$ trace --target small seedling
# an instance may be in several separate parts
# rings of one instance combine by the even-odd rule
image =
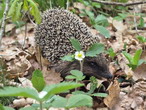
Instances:
[[[82,81],[85,77],[81,71],[77,70],[72,70],[70,71],[71,75],[66,76],[66,79],[75,79],[76,82]]]
[[[142,36],[137,36],[137,38],[141,43],[145,43],[146,42],[146,38]]]
[[[132,56],[128,53],[125,51],[122,52],[125,57],[126,57],[129,62],[129,64],[127,64],[131,69],[132,67],[132,70],[136,69],[138,66],[145,62],[144,60],[140,59],[141,53],[142,55],[142,50],[140,49],[136,51],[134,55],[135,56]]]
[[[113,49],[114,48],[110,48],[106,51],[107,55],[108,53],[109,55],[113,60],[114,58],[116,55],[116,54]]]
[[[100,43],[96,43],[92,45],[85,53],[85,57],[89,56],[90,57],[94,57],[98,54],[102,53],[104,50],[104,45]],[[72,45],[75,49],[76,50],[79,52],[80,50],[81,52],[81,46],[78,40],[76,39],[70,39]],[[71,54],[73,55],[69,54],[71,55],[67,55],[61,58],[62,60],[69,61],[74,61],[75,59],[75,55]]]
[[[100,85],[98,84],[98,80],[94,77],[92,77],[94,76],[90,77],[90,90],[88,92],[78,91],[73,92],[73,94],[85,94],[91,96],[103,97],[107,97],[108,94],[106,93],[101,93],[97,92],[99,93],[94,93],[95,89],[96,89],[102,85]]]
[[[96,30],[100,32],[100,34],[101,34],[107,38],[110,38],[110,34],[108,30],[106,28],[109,24],[107,18],[103,15],[99,15],[95,17],[94,13],[91,11],[84,9],[81,11],[84,12],[79,15],[82,16],[88,16],[90,21],[90,23]]]
[[[59,99],[57,98],[52,100],[55,100],[55,102],[53,101],[51,101],[54,95],[55,96],[57,94],[68,91],[68,90],[73,89],[78,87],[83,86],[83,84],[72,82],[63,82],[58,84],[50,85],[46,85],[41,71],[39,70],[35,70],[33,73],[32,77],[32,81],[31,79],[34,88],[30,88],[26,87],[27,88],[19,87],[3,87],[3,89],[0,89],[0,97],[15,96],[19,96],[28,97],[36,100],[40,104],[35,104],[35,107],[34,104],[30,107],[26,108],[19,109],[22,110],[27,110],[31,108],[31,110],[35,110],[39,108],[41,110],[43,110],[43,108],[46,108],[46,103],[49,110],[50,106],[51,107],[57,106],[58,105],[54,103],[60,103]],[[78,94],[79,95],[71,96],[69,99],[65,99],[64,97],[64,105],[60,105],[62,106],[60,107],[64,106],[63,107],[68,109],[69,108],[83,106],[92,106],[92,98],[90,96],[86,95]],[[6,108],[1,105],[0,104],[0,108]],[[14,110],[13,108],[12,110]]]
[[[104,45],[100,43],[96,43],[91,46],[86,52],[81,51],[82,48],[79,41],[76,39],[72,38],[71,40],[70,38],[70,41],[72,45],[76,51],[74,55],[67,55],[61,58],[62,60],[67,61],[74,61],[75,59],[79,61],[80,65],[80,71],[84,70],[83,69],[83,61],[85,57],[93,57],[97,55],[98,54],[102,53],[104,50]]]

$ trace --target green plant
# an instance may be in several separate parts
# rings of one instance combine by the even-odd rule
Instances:
[[[83,61],[81,61],[85,58],[83,57],[93,57],[97,55],[98,54],[102,53],[104,50],[104,45],[100,43],[96,43],[91,46],[85,53],[85,55],[83,51],[81,51],[82,48],[79,41],[76,39],[72,39],[74,38],[70,39],[70,41],[72,45],[75,49],[76,50],[78,51],[74,53],[76,54],[74,55],[75,54],[72,55],[70,54],[63,57],[61,59],[65,61],[72,61],[76,60],[74,59],[79,60],[80,64],[80,70],[82,73],[83,65]]]
[[[3,14],[5,6],[5,0],[2,0],[0,4],[0,21],[3,17]]]
[[[71,75],[66,76],[66,79],[75,79],[76,82],[82,81],[85,77],[81,71],[77,70],[72,70],[70,71]]]
[[[142,16],[141,14],[138,26],[139,28],[143,28],[145,24],[144,20]]]
[[[60,103],[56,101],[61,100],[57,98],[59,97],[54,98],[55,94],[58,94],[62,92],[65,92],[71,89],[82,86],[84,85],[82,84],[71,82],[63,82],[58,84],[50,85],[46,85],[41,71],[40,70],[36,70],[33,72],[32,81],[31,79],[33,86],[36,89],[31,88],[15,87],[4,87],[1,89],[0,90],[0,97],[15,96],[20,96],[32,98],[39,102],[39,104],[35,104],[30,107],[28,107],[33,109],[31,110],[34,110],[38,108],[41,110],[47,106],[48,108],[50,107],[54,107],[58,106],[54,103]],[[68,99],[61,98],[64,100],[66,100],[66,103],[63,105],[59,105],[62,107],[69,108],[81,106],[92,106],[92,98],[86,95],[78,94],[78,96],[72,96]],[[20,110],[27,110],[28,108],[24,108]],[[87,100],[86,103],[84,103],[84,100]],[[72,102],[73,101],[75,102]]]
[[[96,43],[94,44],[86,51],[85,56],[87,57],[88,56],[93,57],[97,55],[98,54],[102,53],[104,50],[104,45],[100,43]],[[70,39],[72,45],[77,51],[81,51],[81,46],[78,40],[76,39]],[[73,57],[75,56],[70,54],[68,55],[67,55],[61,58],[63,60],[68,61],[72,61],[76,58]]]
[[[145,43],[146,42],[146,38],[142,36],[138,36],[136,37],[141,43]]]
[[[106,51],[107,55],[108,53],[109,55],[113,60],[114,58],[116,55],[116,54],[113,49],[114,48],[110,48]]]
[[[118,13],[118,15],[114,17],[115,20],[120,21],[124,20],[128,15],[127,13]]]
[[[18,21],[22,19],[22,12],[26,14],[28,12],[33,16],[37,24],[38,22],[38,24],[41,23],[41,17],[40,12],[36,3],[37,2],[35,2],[32,0],[13,0],[13,2],[12,0],[10,4],[11,4],[8,14],[8,17],[9,15],[12,19],[12,21]]]
[[[44,11],[50,8],[54,8],[58,7],[65,8],[65,10],[68,6],[67,5],[71,6],[73,3],[74,2],[77,0],[34,0],[37,4],[38,2],[39,7],[41,11]]]
[[[132,56],[128,53],[125,51],[122,52],[125,57],[126,57],[129,62],[129,64],[127,64],[131,69],[132,67],[132,70],[136,69],[138,66],[145,62],[144,60],[140,59],[141,53],[142,55],[142,50],[140,49],[136,51],[134,55],[135,56]]]
[[[98,80],[94,77],[92,77],[94,76],[90,77],[90,90],[88,92],[78,91],[73,92],[73,94],[85,94],[91,96],[103,97],[107,97],[108,94],[106,93],[99,93],[101,92],[95,93],[95,89],[96,89],[101,86],[103,86],[98,84]]]
[[[111,37],[110,36],[109,31],[104,27],[107,27],[109,24],[107,18],[103,15],[99,15],[95,17],[94,13],[91,11],[83,9],[82,12],[84,12],[79,15],[82,16],[88,16],[90,21],[90,24],[104,36],[107,38]]]

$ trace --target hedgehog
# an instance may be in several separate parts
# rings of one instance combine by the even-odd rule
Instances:
[[[99,42],[99,41],[98,37],[94,37],[90,31],[89,27],[84,23],[82,21],[78,16],[65,9],[50,9],[46,11],[45,11],[42,16],[42,23],[38,25],[35,29],[35,37],[36,45],[40,48],[42,56],[48,60],[51,64],[50,68],[55,70],[55,71],[60,73],[62,77],[64,77],[71,73],[69,72],[74,69],[78,69],[79,71],[79,62],[77,61],[70,62],[66,61],[61,61],[61,59],[60,58],[70,53],[71,54],[75,53],[76,50],[75,50],[71,44],[70,39],[71,38],[73,38],[78,39],[82,47],[82,50],[85,51],[93,44]],[[109,70],[106,59],[101,55],[96,56],[98,57],[85,57],[83,65],[83,73],[87,76],[96,76],[94,77],[99,78],[103,77],[108,79],[113,77]]]

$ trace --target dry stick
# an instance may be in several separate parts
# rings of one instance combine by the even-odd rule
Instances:
[[[25,24],[25,33],[24,42],[22,47],[24,50],[26,41],[27,35],[27,21]]]
[[[69,7],[69,0],[67,0],[66,5],[66,6],[67,11]]]
[[[6,4],[5,9],[3,15],[2,23],[0,33],[0,45],[1,47],[1,43],[4,32],[5,28],[6,16],[8,12],[8,10],[9,0],[6,0],[5,2]]]
[[[34,22],[31,18],[29,14],[27,12],[27,15],[31,23],[35,26],[37,26],[36,22],[35,24]]]
[[[133,6],[134,12],[133,10],[134,17],[133,18],[134,22],[134,26],[137,33],[138,35],[138,31],[136,19],[136,11],[135,6]]]
[[[94,2],[103,3],[101,4],[110,5],[114,5],[125,6],[129,6],[141,4],[145,4],[146,2],[146,1],[135,2],[131,3],[125,3],[111,2],[103,1],[95,0],[91,0]]]

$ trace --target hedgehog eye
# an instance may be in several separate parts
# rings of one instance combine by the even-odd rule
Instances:
[[[98,64],[95,62],[90,62],[91,67],[92,66],[96,66]]]

